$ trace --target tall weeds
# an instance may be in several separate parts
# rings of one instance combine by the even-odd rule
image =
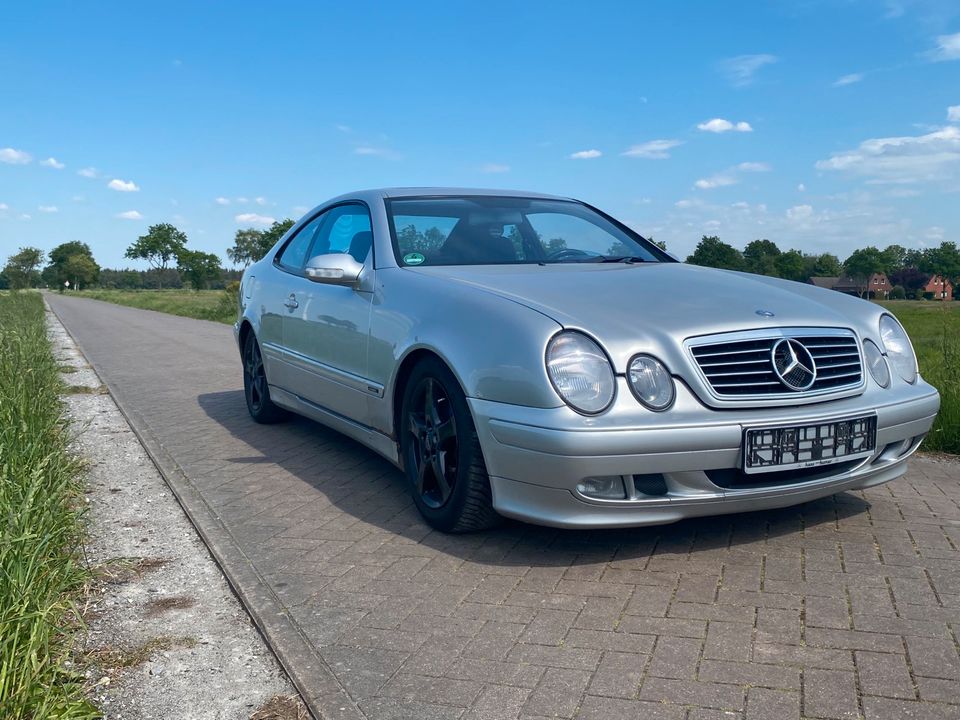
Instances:
[[[84,698],[82,680],[65,665],[70,656],[72,631],[80,624],[74,599],[88,575],[79,559],[80,538],[78,464],[68,451],[69,438],[61,415],[59,374],[45,330],[43,301],[37,293],[0,294],[0,717],[4,720],[28,720],[92,718],[99,716]]]

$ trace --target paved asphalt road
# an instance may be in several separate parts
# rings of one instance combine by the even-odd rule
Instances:
[[[629,718],[695,720],[749,718],[960,718],[960,555],[960,464],[918,459],[905,479],[865,493],[848,493],[788,510],[732,516],[633,531],[569,532],[512,523],[494,532],[452,538],[433,532],[420,521],[397,470],[355,443],[305,419],[267,428],[250,422],[243,402],[240,368],[229,327],[53,294],[47,300],[111,390],[175,488],[316,713],[332,718]]]

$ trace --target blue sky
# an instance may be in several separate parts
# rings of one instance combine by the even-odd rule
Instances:
[[[237,229],[299,214],[330,197],[357,188],[391,185],[452,185],[528,189],[583,198],[686,256],[705,232],[740,247],[759,236],[808,252],[846,253],[865,244],[919,247],[960,238],[960,8],[954,0],[739,2],[446,2],[399,3],[10,3],[5,7],[0,51],[0,260],[24,244],[49,249],[67,239],[88,242],[102,266],[126,266],[123,249],[152,223],[172,222],[187,232],[191,246],[223,255]]]

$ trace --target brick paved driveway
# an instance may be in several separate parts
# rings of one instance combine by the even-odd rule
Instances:
[[[433,532],[420,521],[396,469],[351,441],[303,419],[275,427],[254,426],[245,413],[239,366],[229,327],[73,298],[52,296],[48,299],[194,511],[206,503],[200,522],[224,563],[315,711],[331,718],[635,718],[693,720],[749,718],[960,718],[960,561],[960,464],[914,459],[908,478],[864,493],[848,493],[792,509],[693,521],[655,529],[572,533],[514,523],[491,533],[452,537]]]

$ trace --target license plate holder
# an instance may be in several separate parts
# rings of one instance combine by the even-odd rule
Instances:
[[[865,416],[813,423],[744,429],[743,442],[743,473],[773,472],[815,467],[867,457],[873,453],[876,447],[876,415]]]

